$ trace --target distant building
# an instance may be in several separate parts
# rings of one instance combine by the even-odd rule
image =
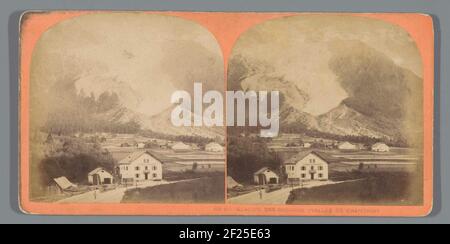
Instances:
[[[196,144],[192,144],[190,145],[192,150],[200,150],[200,147]]]
[[[258,184],[259,185],[274,184],[278,184],[279,182],[279,177],[275,172],[271,170],[267,167],[264,167],[254,173],[254,183]]]
[[[311,143],[306,142],[304,143],[303,144],[303,148],[310,148],[312,146]]]
[[[103,168],[97,168],[89,173],[88,176],[88,180],[89,184],[94,185],[113,184],[113,176]]]
[[[177,142],[179,143],[176,143],[171,146],[172,150],[176,152],[180,152],[191,151],[192,149],[192,147],[182,142]]]
[[[329,176],[329,169],[328,164],[332,161],[330,156],[326,155],[327,154],[309,150],[307,151],[301,152],[291,158],[284,163],[285,167],[285,171],[287,176],[288,183],[297,183],[301,181],[323,181],[328,180]]]
[[[339,144],[338,147],[339,150],[357,150],[358,148],[357,146],[349,142],[343,142]]]
[[[142,149],[146,147],[144,146],[147,144],[140,142],[142,143],[137,143],[137,147],[138,149]]]
[[[208,144],[205,147],[205,151],[212,152],[222,152],[224,151],[224,147],[221,145],[217,143],[213,142]]]
[[[376,143],[372,145],[371,150],[377,152],[389,152],[390,150],[389,146],[384,143],[378,142],[380,143]]]
[[[147,151],[141,151],[132,153],[125,158],[119,161],[118,165],[119,172],[119,176],[122,184],[132,184],[136,182],[152,180],[162,180],[162,172],[163,163],[155,156],[151,153]]]

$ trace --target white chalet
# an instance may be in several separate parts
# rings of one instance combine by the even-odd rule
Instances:
[[[297,183],[301,181],[323,181],[328,180],[329,176],[329,156],[325,156],[324,153],[320,153],[315,151],[308,150],[299,153],[288,160],[284,164],[288,183]]]
[[[376,143],[372,145],[371,150],[377,152],[389,152],[390,150],[389,146],[383,143],[379,143],[381,142],[377,143]]]
[[[151,153],[147,151],[140,151],[132,153],[118,163],[119,176],[122,184],[132,184],[136,182],[153,180],[154,181],[162,180],[162,169],[163,165],[161,161]]]

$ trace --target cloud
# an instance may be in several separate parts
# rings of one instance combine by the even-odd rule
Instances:
[[[97,96],[104,91],[112,91],[118,93],[121,101],[124,105],[139,112],[151,115],[157,114],[170,106],[170,96],[176,90],[192,87],[193,82],[204,82],[213,87],[223,87],[223,64],[221,51],[216,40],[208,30],[193,22],[176,17],[143,13],[97,13],[80,16],[61,22],[47,31],[41,38],[34,52],[32,72],[32,84],[46,84],[37,88],[38,92],[48,93],[54,84],[60,82],[75,82],[76,87],[88,94],[92,92]]]
[[[352,42],[356,40],[381,53],[390,59],[394,60],[397,65],[411,71],[418,76],[422,76],[422,63],[417,47],[406,31],[397,26],[386,22],[363,17],[359,17],[336,15],[316,15],[312,14],[281,18],[268,21],[253,27],[241,35],[233,49],[232,59],[237,58],[244,59],[252,68],[248,69],[247,76],[241,84],[256,86],[256,83],[262,84],[266,81],[266,86],[276,86],[267,82],[265,78],[254,79],[254,75],[269,77],[282,77],[283,81],[294,85],[309,96],[307,101],[292,102],[291,106],[313,115],[319,115],[327,112],[341,103],[348,95],[341,85],[335,72],[329,66],[329,62],[336,54],[335,44],[342,42]],[[230,62],[230,73],[234,72],[233,62]],[[242,82],[239,80],[229,80],[229,82]]]

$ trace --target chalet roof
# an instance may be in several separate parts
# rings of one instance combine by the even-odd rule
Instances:
[[[126,157],[121,160],[120,160],[118,164],[121,165],[126,164],[130,164],[136,160],[140,157],[145,154],[147,154],[151,156],[162,163],[162,162],[159,158],[159,157],[152,153],[148,151],[137,151],[130,154]]]
[[[236,181],[230,176],[227,176],[227,188],[230,189],[236,187],[241,187],[243,186]]]
[[[97,168],[91,171],[88,175],[90,176],[96,174],[102,170],[104,170],[104,169],[100,167],[98,168]]]
[[[295,164],[310,154],[313,154],[324,160],[325,162],[330,163],[338,161],[339,159],[332,156],[324,152],[322,152],[311,150],[305,150],[307,151],[302,151],[292,157],[283,163],[286,164]]]
[[[72,187],[76,187],[76,185],[72,183],[65,177],[61,177],[53,179],[56,184],[63,190],[64,190],[68,189]]]
[[[267,167],[264,167],[254,173],[254,175],[258,175],[263,173],[268,170],[273,171],[271,170]]]
[[[187,150],[191,149],[191,146],[188,145],[182,142],[179,142],[175,143],[172,147],[172,149],[179,150]]]
[[[223,146],[218,143],[214,142],[210,142],[212,143],[209,143],[205,146],[214,147],[218,147],[223,148]]]
[[[342,142],[337,145],[341,146],[346,145],[353,146],[355,145],[347,141],[344,142]]]
[[[372,147],[384,146],[388,147],[388,145],[384,143],[380,142],[378,142],[374,144],[373,143]]]
[[[110,173],[108,171],[103,168],[99,167],[100,168],[97,168],[92,171],[87,175],[91,176],[97,174],[103,171],[105,173],[110,175]]]

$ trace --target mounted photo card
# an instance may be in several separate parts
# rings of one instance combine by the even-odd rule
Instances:
[[[414,13],[299,13],[104,11],[31,11],[23,14],[20,25],[20,207],[24,213],[52,215],[221,215],[244,216],[425,216],[432,211],[433,197],[434,28],[431,16]]]

